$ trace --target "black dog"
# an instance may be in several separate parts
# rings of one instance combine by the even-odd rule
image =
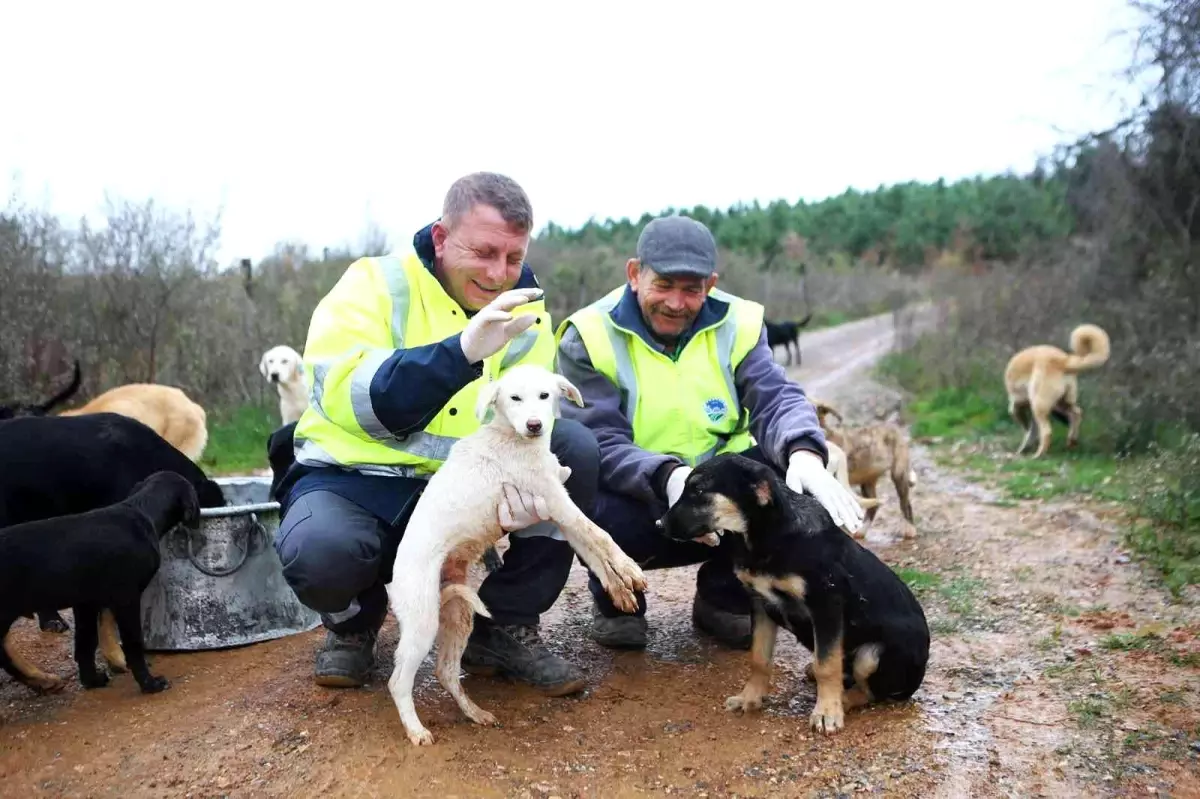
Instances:
[[[24,416],[44,416],[52,409],[65,401],[75,394],[81,384],[81,369],[80,364],[78,360],[74,361],[73,379],[69,386],[59,393],[40,405],[17,404],[5,406],[0,406],[0,420],[4,420]]]
[[[194,463],[144,423],[132,418],[109,412],[68,417],[22,417],[0,423],[0,530],[14,524],[89,511],[116,503],[127,497],[135,485],[157,471],[172,471],[185,477],[195,489],[202,508],[225,506],[222,490]],[[38,611],[40,629],[64,633],[69,628],[54,608]]]
[[[843,727],[843,711],[873,701],[908,699],[923,683],[931,639],[923,610],[907,586],[883,562],[835,525],[826,510],[812,497],[792,491],[771,468],[740,455],[724,454],[700,464],[688,477],[679,500],[658,523],[660,530],[671,539],[692,540],[727,531],[730,535],[735,571],[753,597],[752,673],[741,693],[726,700],[727,710],[757,710],[768,687],[778,625],[786,627],[814,655],[813,670],[817,684],[817,701],[810,720],[813,727],[828,734]]]
[[[801,365],[801,355],[798,340],[801,328],[805,327],[811,320],[813,315],[811,312],[800,321],[791,321],[773,322],[769,320],[763,320],[766,328],[768,345],[773,351],[776,346],[784,346],[788,365],[792,364],[792,346],[796,350],[796,367]]]
[[[160,566],[159,538],[180,523],[193,527],[199,523],[200,511],[196,492],[189,480],[172,471],[159,471],[136,485],[126,498],[114,504],[80,513],[22,523],[0,530],[0,641],[0,667],[38,693],[62,687],[62,679],[40,672],[10,650],[6,635],[15,620],[36,610],[72,608],[76,622],[75,655],[81,684],[87,689],[105,686],[110,676],[95,667],[100,612],[108,608],[115,618],[126,660],[143,693],[158,693],[169,686],[167,679],[150,674],[144,655],[140,606],[141,596]]]

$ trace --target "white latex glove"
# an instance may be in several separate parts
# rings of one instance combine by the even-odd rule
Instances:
[[[666,495],[669,507],[673,506],[678,500],[682,493],[687,477],[692,471],[691,467],[685,466],[677,466],[669,475],[666,485]]]
[[[551,516],[544,498],[521,490],[513,485],[505,483],[502,487],[505,496],[498,505],[498,511],[500,526],[507,533],[526,528],[540,521],[550,520]]]
[[[865,513],[850,491],[838,481],[834,475],[827,471],[820,458],[814,454],[806,451],[797,451],[790,456],[785,481],[789,488],[798,493],[808,492],[827,510],[836,524],[852,536],[861,528]]]
[[[474,364],[497,352],[512,339],[530,327],[535,321],[534,314],[525,314],[514,317],[510,310],[542,297],[541,288],[524,289],[515,289],[502,293],[473,316],[460,336],[462,350],[468,361]]]

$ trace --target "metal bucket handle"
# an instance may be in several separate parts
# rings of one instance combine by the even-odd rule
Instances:
[[[242,555],[235,565],[223,570],[215,570],[202,565],[197,559],[194,546],[194,534],[196,530],[188,527],[187,542],[188,557],[193,566],[206,575],[213,577],[223,577],[234,573],[244,564],[248,556],[253,531],[265,537],[267,533],[265,526],[260,522],[256,514],[252,510],[249,514],[252,533],[247,535],[246,545],[242,548]]]

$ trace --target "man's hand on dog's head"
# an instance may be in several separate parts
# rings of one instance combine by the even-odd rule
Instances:
[[[788,487],[799,493],[808,492],[828,511],[834,522],[846,532],[853,535],[862,527],[865,512],[848,489],[839,482],[826,468],[820,456],[808,450],[798,450],[791,454],[785,480]]]

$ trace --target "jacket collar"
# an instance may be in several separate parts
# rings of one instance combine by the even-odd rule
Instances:
[[[412,240],[412,246],[425,267],[436,279],[435,262],[435,252],[432,237],[432,222],[416,232]],[[523,262],[521,273],[515,288],[539,288],[540,286],[535,275],[527,262]],[[469,318],[474,312],[467,312]]]
[[[635,294],[626,282],[621,298],[609,314],[614,324],[635,334],[654,350],[670,356],[681,352],[697,333],[719,323],[725,319],[730,309],[729,303],[709,295],[692,325],[681,337],[674,348],[669,348],[653,336],[645,322]]]

